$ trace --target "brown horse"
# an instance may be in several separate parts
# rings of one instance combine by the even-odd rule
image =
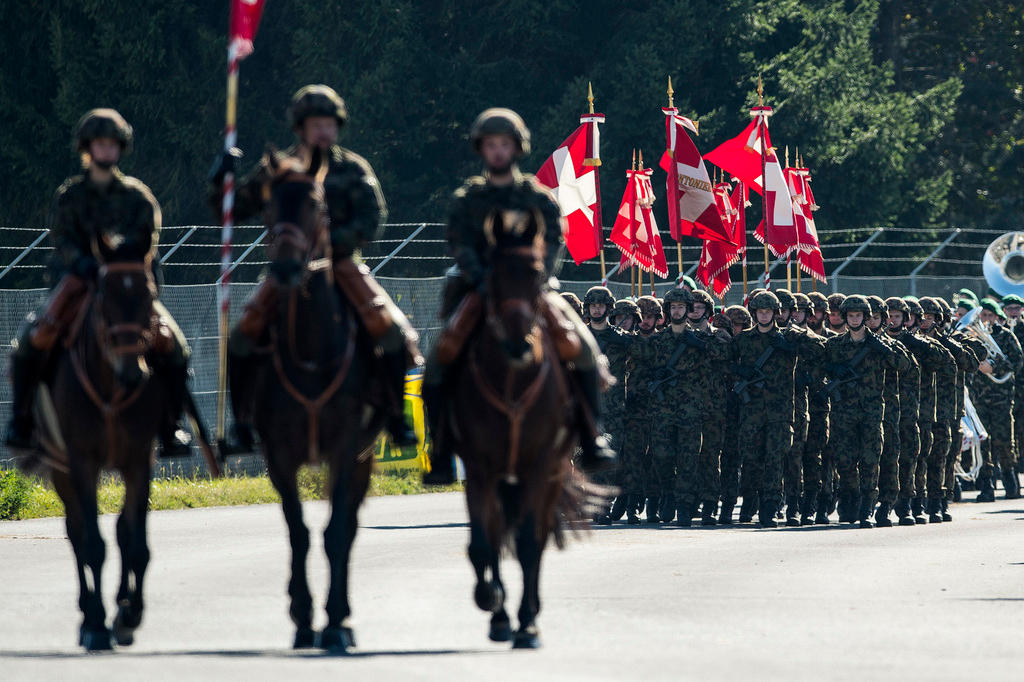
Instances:
[[[572,466],[569,458],[576,445],[574,396],[538,308],[543,304],[543,230],[538,228],[540,216],[519,213],[506,215],[493,214],[485,229],[493,250],[492,267],[487,279],[485,322],[468,344],[455,372],[450,410],[454,445],[465,463],[467,504],[470,518],[469,557],[476,574],[475,603],[484,611],[492,612],[489,637],[495,641],[513,640],[514,648],[537,648],[540,644],[535,619],[540,609],[539,582],[541,556],[550,537],[562,546],[564,524],[580,522],[586,512],[582,505],[594,490]],[[505,593],[498,564],[502,549],[512,543],[523,572],[524,590],[518,616],[519,628],[514,634],[504,604]]]
[[[373,460],[369,450],[381,430],[386,415],[373,398],[369,371],[372,343],[333,283],[329,234],[322,184],[327,167],[316,153],[307,168],[290,159],[279,161],[267,154],[269,207],[266,214],[270,240],[268,247],[271,270],[279,285],[275,314],[269,324],[269,356],[261,370],[254,397],[254,415],[272,483],[280,494],[291,546],[290,615],[296,626],[295,649],[316,646],[316,635],[312,626],[312,601],[305,568],[310,542],[297,487],[297,472],[302,464],[324,462],[329,466],[331,517],[324,531],[325,550],[330,566],[330,586],[326,604],[327,624],[320,636],[320,648],[342,653],[355,644],[353,632],[347,621],[351,611],[348,598],[348,561],[357,528],[357,511],[368,489]]]
[[[145,356],[153,339],[153,308],[156,292],[149,255],[109,250],[102,239],[92,244],[100,265],[99,273],[62,348],[54,356],[48,382],[39,391],[36,404],[44,464],[65,507],[67,533],[75,554],[80,588],[79,607],[84,616],[80,631],[80,644],[88,650],[111,649],[111,632],[107,627],[101,589],[101,573],[106,549],[97,523],[97,486],[101,472],[107,468],[120,472],[125,484],[125,501],[115,529],[121,556],[121,578],[117,596],[117,613],[111,628],[118,645],[130,645],[143,616],[143,581],[150,555],[147,545],[146,519],[154,444],[164,409],[165,393],[152,378]]]

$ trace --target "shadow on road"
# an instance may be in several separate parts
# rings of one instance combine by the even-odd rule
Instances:
[[[457,528],[468,528],[468,522],[453,522],[451,523],[430,524],[408,525],[376,525],[360,526],[361,529],[392,530],[430,529]]]
[[[443,656],[465,654],[497,653],[505,649],[474,649],[404,650],[354,651],[341,655],[319,650],[306,650],[298,651],[289,649],[275,650],[193,650],[136,652],[122,649],[109,652],[93,653],[81,651],[10,651],[0,650],[0,658],[35,659],[85,659],[100,656],[115,656],[122,658],[200,657],[237,658],[317,659],[338,657],[351,658],[399,657],[412,656]]]

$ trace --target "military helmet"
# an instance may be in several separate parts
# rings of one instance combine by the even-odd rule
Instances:
[[[733,305],[726,308],[724,312],[725,316],[734,324],[741,325],[743,329],[747,329],[751,328],[753,323],[752,318],[748,310],[742,306],[738,305]]]
[[[930,297],[923,297],[918,301],[922,310],[922,314],[931,314],[937,317],[942,317],[943,312],[940,306],[936,300]]]
[[[839,293],[835,293],[828,296],[829,312],[841,311],[841,306],[846,297],[844,294]]]
[[[808,313],[810,313],[812,309],[812,302],[808,295],[798,292],[793,294],[796,304],[796,309]]]
[[[924,312],[919,300],[915,297],[908,296],[903,299],[907,304],[909,311],[909,313],[919,318]]]
[[[673,303],[684,303],[688,305],[692,299],[692,293],[681,288],[674,288],[666,292],[663,300],[666,305]]]
[[[572,292],[561,292],[560,295],[577,313],[582,319],[583,315],[583,306],[578,296]]]
[[[621,299],[615,302],[612,313],[613,316],[626,315],[631,315],[639,318],[640,314],[640,311],[637,305],[633,301],[626,299]]]
[[[792,293],[787,289],[776,289],[775,294],[779,301],[780,306],[782,310],[792,310],[796,308],[796,301]]]
[[[517,143],[520,156],[530,153],[530,132],[522,118],[515,112],[510,109],[498,107],[485,110],[477,117],[470,129],[470,141],[475,152],[479,153],[480,145],[483,138],[490,135],[507,135],[513,138]]]
[[[615,300],[611,292],[607,287],[601,286],[593,286],[586,293],[583,300],[583,306],[588,307],[592,304],[604,304],[610,308],[615,305]]]
[[[905,315],[910,314],[910,307],[908,303],[899,297],[891,297],[885,300],[885,304],[888,310],[901,312]]]
[[[779,313],[781,307],[778,297],[770,291],[762,291],[751,297],[748,307],[751,312],[761,309],[769,309]]]
[[[300,88],[292,97],[287,112],[288,123],[293,130],[299,128],[306,119],[313,116],[321,116],[332,117],[336,119],[340,128],[346,123],[348,115],[345,103],[335,90],[326,85],[320,84],[311,84]]]
[[[661,305],[655,297],[650,295],[645,295],[638,298],[636,303],[641,315],[646,315],[661,316],[663,312]]]
[[[709,293],[703,290],[695,289],[689,293],[689,300],[687,303],[687,312],[694,312],[694,303],[703,303],[705,306],[704,312],[701,319],[709,319],[715,311],[715,306],[714,301]]]
[[[839,309],[840,313],[844,316],[850,312],[862,312],[865,316],[871,314],[871,306],[867,297],[860,295],[853,295],[845,297]]]
[[[822,292],[812,292],[806,295],[810,300],[812,305],[815,310],[820,310],[826,313],[830,311],[830,306],[828,298]]]
[[[91,141],[102,138],[108,138],[116,140],[120,145],[123,153],[130,153],[133,137],[133,129],[121,115],[116,110],[109,108],[97,108],[89,111],[80,119],[76,127],[75,138],[75,149],[79,152],[87,151]]]
[[[870,295],[866,297],[869,303],[871,315],[879,314],[880,315],[885,313],[886,309],[885,301],[879,296],[875,295]]]

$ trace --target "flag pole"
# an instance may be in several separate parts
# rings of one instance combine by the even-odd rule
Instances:
[[[764,266],[765,288],[770,290],[770,275],[768,249],[768,224],[767,220],[768,208],[767,204],[766,171],[766,150],[764,130],[764,119],[763,112],[758,111],[758,127],[761,140],[762,197],[763,219],[765,227],[763,248]],[[759,74],[757,93],[758,91],[758,108],[763,107],[763,85],[761,76]]]
[[[786,270],[787,286],[787,290],[793,291],[792,290],[791,265],[792,249],[787,249]],[[785,147],[785,167],[789,168],[789,155],[788,144]],[[766,231],[767,229],[767,222],[766,224]]]
[[[596,197],[594,220],[597,231],[598,246],[599,250],[602,282],[606,279],[606,264],[604,250],[604,242],[601,205],[601,194],[599,180],[599,173],[595,167],[602,165],[600,159],[595,157],[586,159],[584,164],[595,166],[594,176]],[[588,96],[589,114],[595,114],[594,103],[594,98],[592,88],[592,84],[588,81]],[[591,126],[597,126],[597,122],[591,121]]]
[[[233,225],[234,181],[234,173],[228,172],[223,179],[221,272],[219,280],[218,297],[219,301],[218,380],[216,437],[219,442],[225,440],[226,426],[227,357],[228,317],[230,297],[230,273]],[[237,105],[239,56],[238,41],[233,39],[229,43],[225,122],[224,151],[229,152],[237,143],[236,116]]]
[[[677,263],[679,274],[677,280],[677,286],[681,286],[684,274],[683,267],[681,245],[681,234],[677,242]],[[668,76],[667,97],[668,95],[668,109],[674,109],[674,91],[672,85],[671,76]],[[678,188],[678,181],[675,173],[670,172],[670,176]],[[679,230],[679,227],[675,225],[670,225],[670,234],[673,229]],[[674,150],[669,150],[673,153],[672,164],[675,164]],[[677,201],[676,197],[667,197],[671,201]],[[674,125],[673,121],[670,125]]]

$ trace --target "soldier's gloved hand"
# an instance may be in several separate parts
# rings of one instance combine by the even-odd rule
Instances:
[[[691,330],[687,330],[684,334],[683,339],[686,344],[691,347],[700,350],[704,350],[707,346],[707,342],[699,337]]]
[[[82,255],[74,261],[69,269],[71,273],[85,280],[93,280],[98,273],[99,265],[97,261],[92,257]]]
[[[736,365],[733,369],[734,374],[742,379],[746,380],[750,380],[754,375],[754,371],[753,367],[746,365]]]
[[[233,147],[229,150],[221,150],[215,159],[208,173],[208,181],[218,185],[222,183],[226,174],[230,173],[235,174],[236,172],[237,161],[242,158],[244,154],[240,148]]]

